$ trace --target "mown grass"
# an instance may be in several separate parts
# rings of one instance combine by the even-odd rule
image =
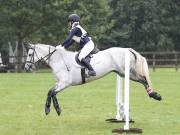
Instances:
[[[58,117],[52,106],[51,113],[47,116],[44,115],[44,105],[46,97],[48,91],[55,83],[52,73],[19,73],[21,74],[13,73],[7,73],[5,74],[0,74],[0,135],[111,135],[111,129],[123,127],[123,124],[114,124],[105,122],[105,119],[114,117],[116,112],[115,97],[116,75],[111,74],[101,79],[88,84],[69,88],[58,94],[58,99],[63,111],[60,117]],[[130,96],[131,104],[131,116],[136,122],[130,126],[133,127],[138,127],[143,129],[143,135],[180,135],[180,72],[177,72],[173,69],[157,69],[156,72],[151,72],[151,77],[154,88],[163,96],[163,100],[159,102],[149,98],[146,93],[142,85],[132,82],[131,83],[131,92]]]

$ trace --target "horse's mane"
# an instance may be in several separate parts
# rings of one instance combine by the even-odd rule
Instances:
[[[61,45],[54,46],[46,44],[36,43],[38,44],[34,44],[36,47],[49,49],[50,47],[50,50],[55,50],[56,48],[57,51],[61,51],[60,50],[64,52],[67,52],[71,54],[78,53],[76,52],[75,52],[67,50]]]
[[[39,43],[35,44],[36,46],[46,48],[55,49],[56,47],[55,46],[44,44]]]

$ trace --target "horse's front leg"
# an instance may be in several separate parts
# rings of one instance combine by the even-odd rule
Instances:
[[[51,100],[52,99],[54,107],[58,115],[62,114],[61,113],[61,109],[60,109],[58,101],[56,95],[57,93],[69,86],[69,83],[65,82],[63,83],[58,83],[51,89],[50,89],[48,93],[46,102],[45,107],[45,113],[46,115],[49,114],[50,110]]]
[[[58,115],[62,114],[61,113],[61,109],[60,109],[58,101],[56,95],[57,93],[55,91],[55,93],[52,97],[54,107]]]
[[[50,89],[47,95],[47,97],[45,105],[45,113],[47,116],[50,112],[51,100],[51,99],[53,95],[55,95],[55,93],[54,93],[56,88],[56,84],[54,87]]]

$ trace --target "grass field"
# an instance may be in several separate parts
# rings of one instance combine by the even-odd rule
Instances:
[[[44,104],[48,90],[54,85],[55,81],[52,73],[23,73],[19,74],[15,73],[8,73],[4,74],[0,74],[0,135],[111,135],[111,129],[123,127],[123,124],[107,123],[105,119],[114,117],[116,112],[115,99],[115,81],[116,77],[115,74],[111,74],[101,79],[85,85],[73,87],[67,89],[61,93],[58,94],[58,99],[63,111],[60,117],[58,117],[52,106],[51,113],[47,116],[44,115]],[[173,69],[157,69],[156,72],[151,72],[151,77],[154,88],[162,95],[163,99],[161,102],[150,99],[147,95],[142,85],[132,82],[131,83],[131,93],[130,97],[131,103],[131,116],[136,122],[130,126],[133,127],[138,127],[143,129],[143,135],[180,135],[180,72],[177,72]]]

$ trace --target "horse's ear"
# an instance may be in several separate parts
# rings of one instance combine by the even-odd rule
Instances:
[[[34,48],[34,45],[28,42],[24,42],[24,44],[28,49],[33,48]]]
[[[34,48],[35,45],[34,44],[30,44],[29,42],[29,48]]]
[[[33,49],[35,45],[34,44],[28,43],[28,47],[29,49]]]

